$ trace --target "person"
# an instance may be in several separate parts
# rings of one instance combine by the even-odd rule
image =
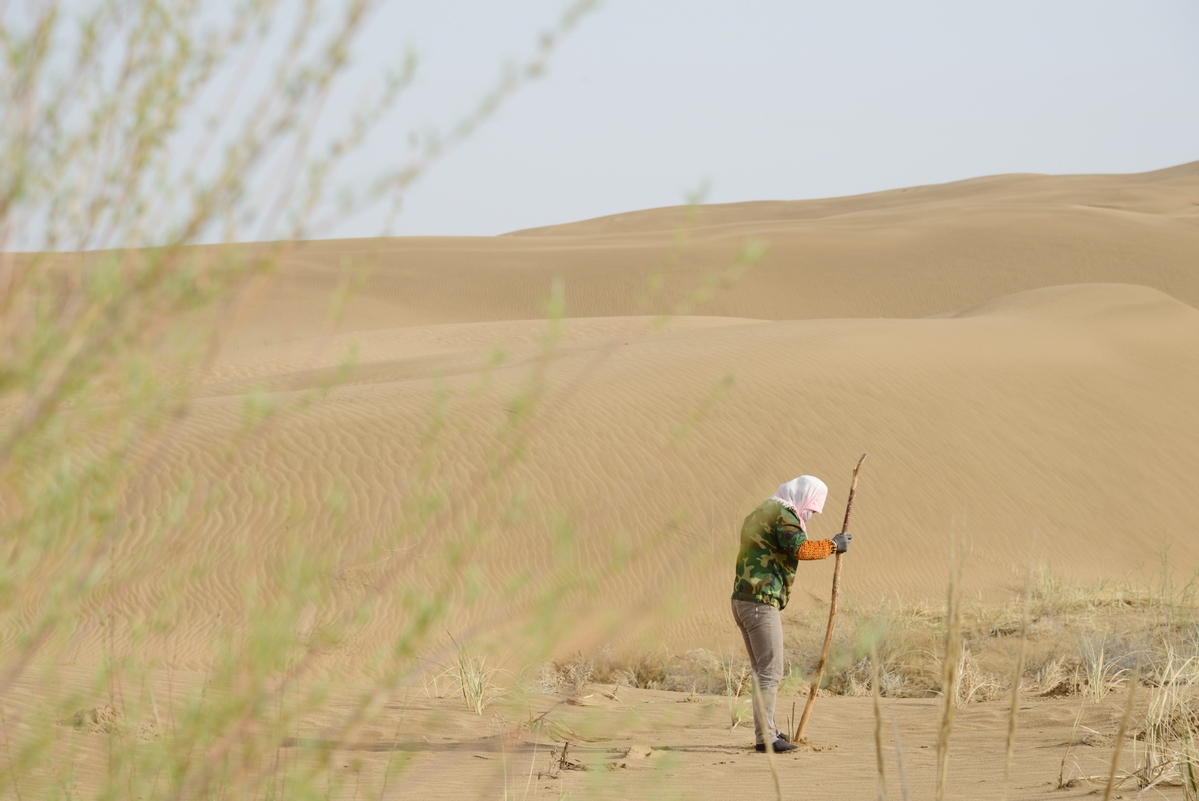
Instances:
[[[827,484],[814,476],[802,475],[781,485],[773,496],[762,503],[745,518],[741,531],[736,576],[732,598],[732,613],[742,635],[756,682],[756,696],[753,710],[757,751],[764,752],[769,741],[776,753],[797,749],[776,727],[774,716],[777,694],[784,667],[784,645],[780,612],[786,607],[799,561],[818,560],[847,550],[852,537],[846,532],[827,540],[808,540],[806,529],[811,516],[822,512],[828,491]]]

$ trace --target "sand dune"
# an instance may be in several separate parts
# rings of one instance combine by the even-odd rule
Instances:
[[[221,350],[199,375],[188,413],[140,439],[122,476],[122,505],[110,524],[78,631],[61,627],[4,696],[6,727],[61,709],[52,732],[79,792],[113,772],[115,724],[143,755],[183,716],[237,701],[235,748],[257,759],[243,732],[269,725],[262,698],[281,716],[269,750],[291,767],[320,763],[345,783],[329,796],[487,794],[514,783],[522,797],[555,797],[596,788],[606,796],[771,794],[770,773],[749,749],[747,700],[703,695],[731,684],[740,643],[727,609],[740,520],[784,479],[812,472],[832,487],[825,513],[808,524],[817,539],[838,531],[853,463],[868,452],[853,518],[854,545],[844,564],[842,644],[899,609],[884,644],[898,695],[928,693],[941,622],[908,604],[941,603],[955,546],[963,550],[972,689],[957,715],[948,797],[1001,796],[1008,701],[1002,697],[1017,630],[993,602],[1012,601],[1032,566],[1078,582],[1149,581],[1164,554],[1179,584],[1199,571],[1199,417],[1199,164],[1131,176],[1003,176],[847,198],[651,210],[496,237],[304,243],[220,325]],[[1083,797],[1106,776],[1126,694],[1103,699],[1104,675],[1084,684],[1063,659],[1098,654],[1108,680],[1129,676],[1130,660],[1190,631],[1162,595],[1056,591],[1030,626],[1011,798]],[[842,798],[876,791],[872,699],[836,696],[818,703],[807,748],[775,761],[787,794]],[[893,798],[899,776],[926,790],[935,782],[938,699],[887,697],[881,742]],[[802,565],[784,622],[791,667],[813,664],[824,624],[832,560]],[[674,665],[673,692],[603,686],[537,667],[545,657],[590,658],[609,645],[607,682],[640,657]],[[446,666],[454,662],[453,638],[508,670],[500,684],[522,686],[480,715],[466,710]],[[54,597],[25,580],[0,633],[0,645],[16,653]],[[768,248],[760,263],[698,302],[752,239]],[[364,279],[339,316],[329,314],[335,292],[360,274]],[[1175,691],[1163,685],[1137,691],[1138,711]],[[569,741],[575,770],[541,770]],[[1125,741],[1121,764],[1131,768],[1147,751],[1144,742]],[[789,682],[779,712],[793,718],[801,683]],[[565,318],[546,320],[547,299],[560,292]],[[405,671],[396,686],[378,681],[396,664]]]
[[[650,210],[493,238],[415,238],[319,242],[306,245],[245,334],[255,344],[306,335],[344,274],[346,261],[366,264],[373,272],[343,321],[347,329],[540,318],[554,278],[564,281],[567,314],[574,316],[620,316],[658,311],[665,304],[646,299],[649,275],[663,272],[666,295],[683,293],[734,260],[748,238],[765,241],[768,251],[761,262],[697,313],[778,320],[853,317],[920,317],[950,312],[1024,290],[1065,284],[1105,282],[1153,286],[1190,306],[1199,306],[1199,277],[1192,260],[1199,247],[1199,164],[1151,173],[1115,176],[1001,176],[831,200],[744,203],[701,207],[691,223],[687,208]],[[684,231],[689,244],[679,249],[675,239]]]
[[[578,526],[579,559],[601,558],[615,537],[653,552],[602,581],[579,613],[593,615],[566,649],[644,634],[681,649],[733,642],[727,611],[737,527],[743,515],[782,481],[804,472],[824,477],[832,487],[826,514],[812,523],[816,538],[836,532],[853,463],[868,451],[845,582],[850,601],[939,599],[944,590],[951,536],[968,543],[966,586],[986,599],[1010,598],[1032,560],[1077,580],[1135,575],[1169,541],[1171,565],[1183,574],[1199,568],[1199,510],[1193,497],[1199,459],[1199,270],[1199,165],[1133,176],[1005,176],[849,198],[704,207],[686,227],[690,243],[666,269],[662,295],[648,293],[649,275],[670,259],[685,209],[654,210],[497,237],[308,243],[246,312],[202,386],[191,414],[157,457],[156,468],[127,499],[132,528],[117,554],[132,564],[151,542],[165,499],[189,481],[209,497],[201,523],[171,557],[204,567],[169,588],[155,571],[134,575],[119,603],[127,615],[169,592],[184,612],[161,661],[199,668],[221,620],[238,615],[246,582],[270,580],[299,509],[312,522],[312,548],[330,557],[345,593],[361,592],[384,574],[399,578],[384,594],[434,586],[417,539],[391,549],[389,528],[429,450],[424,438],[441,396],[451,426],[437,440],[436,457],[457,513],[479,512],[485,501],[470,485],[520,389],[541,366],[549,324],[540,318],[554,278],[564,279],[567,317],[548,368],[545,407],[529,431],[529,449],[496,498],[527,494],[527,520],[492,528],[479,546],[481,591],[499,597],[521,571],[556,569],[547,522],[566,516]],[[732,287],[660,326],[653,316],[730,261],[749,237],[765,240],[769,254]],[[238,439],[249,396],[287,399],[327,383],[343,363],[349,370],[304,411],[274,423],[262,436]],[[350,670],[396,628],[399,604],[382,603],[366,632],[328,658]],[[341,320],[323,330],[323,312],[350,255],[372,270]],[[802,566],[796,605],[823,604],[832,562]],[[100,627],[77,641],[76,660],[98,658]],[[449,624],[467,628],[495,610],[477,608]],[[333,515],[326,501],[332,487],[344,497],[344,512]],[[644,601],[671,600],[664,613],[645,618]]]

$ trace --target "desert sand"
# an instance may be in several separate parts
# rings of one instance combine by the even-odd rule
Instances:
[[[594,684],[580,696],[534,695],[527,706],[493,709],[484,719],[464,709],[451,690],[445,697],[419,690],[393,696],[370,723],[345,736],[344,720],[368,686],[342,683],[319,712],[305,720],[275,754],[294,776],[327,759],[331,798],[697,799],[774,798],[774,784],[765,756],[752,751],[752,724],[729,731],[726,699]],[[1023,704],[1008,799],[1080,799],[1101,796],[1112,757],[1113,733],[1123,712],[1124,693],[1115,693],[1104,703],[1080,704],[1078,699],[1030,699]],[[876,798],[877,791],[871,698],[821,698],[805,747],[774,758],[784,799]],[[931,798],[936,765],[937,699],[884,699],[885,775],[889,798]],[[957,715],[946,798],[989,800],[1002,798],[1007,702],[992,701],[967,705]],[[85,788],[88,772],[105,770],[108,740],[102,727],[88,725],[54,746],[56,760],[74,763]],[[1127,785],[1112,797],[1183,798],[1180,787],[1157,786],[1141,797]],[[200,689],[206,676],[180,671],[171,676],[175,694]],[[1122,769],[1134,768],[1134,743],[1128,742],[1121,761]],[[158,698],[165,700],[173,688],[159,675]],[[534,731],[518,724],[528,720],[545,723]],[[152,744],[152,731],[140,735]],[[784,716],[792,699],[784,699]],[[286,779],[279,788],[286,798]]]
[[[134,521],[151,521],[184,472],[201,486],[228,477],[228,486],[180,554],[213,565],[203,581],[174,589],[188,609],[170,649],[180,667],[200,667],[209,620],[237,612],[239,583],[268,561],[292,502],[317,507],[330,486],[344,487],[347,511],[328,541],[350,585],[378,569],[355,562],[395,516],[438,390],[447,392],[455,427],[439,446],[453,503],[473,509],[472,471],[503,407],[537,361],[552,282],[562,279],[566,317],[546,408],[511,482],[525,492],[536,523],[490,532],[480,546],[484,585],[496,591],[518,569],[552,567],[542,521],[569,513],[586,555],[617,535],[635,545],[652,538],[666,556],[631,563],[587,601],[607,628],[597,638],[630,637],[628,601],[651,592],[673,602],[637,625],[676,649],[734,644],[726,606],[739,521],[778,484],[802,472],[821,476],[831,487],[826,513],[811,524],[817,539],[839,531],[851,466],[869,452],[852,528],[857,538],[844,585],[848,601],[942,599],[954,535],[970,550],[963,580],[970,593],[989,601],[1012,598],[1033,559],[1069,579],[1125,578],[1154,567],[1162,546],[1181,576],[1199,568],[1199,509],[1192,498],[1199,460],[1199,270],[1199,164],[1135,176],[1006,176],[843,199],[702,207],[688,224],[686,210],[662,209],[498,237],[310,243],[245,307],[181,432],[166,446],[152,480],[129,503]],[[354,347],[358,356],[349,378],[230,458],[213,452],[240,425],[248,393],[295,393],[327,379]],[[754,238],[766,242],[766,255],[728,288],[657,326],[647,314],[667,311]],[[366,278],[335,325],[323,323],[347,256],[366,264]],[[796,604],[825,603],[832,561],[802,566]],[[388,560],[407,586],[436,580],[398,552]],[[126,602],[153,597],[155,576],[145,575]],[[491,385],[478,403],[465,398],[484,373]],[[144,545],[136,526],[122,546],[132,553]],[[676,430],[701,405],[705,411],[681,438]],[[646,288],[655,270],[665,274],[658,296]],[[509,354],[500,367],[488,367],[497,346]],[[394,621],[378,616],[380,637]]]
[[[845,198],[657,209],[491,237],[306,242],[238,309],[187,417],[153,453],[153,468],[126,498],[130,527],[113,558],[133,565],[155,546],[156,522],[183,485],[205,500],[199,523],[170,553],[195,572],[134,569],[106,613],[130,621],[167,595],[178,608],[176,625],[153,644],[153,666],[203,675],[217,631],[244,612],[242,590],[281,561],[298,508],[312,521],[309,546],[329,559],[340,598],[380,592],[365,629],[321,657],[346,682],[369,680],[371,655],[405,622],[401,594],[440,591],[422,538],[395,539],[392,527],[431,451],[452,526],[468,518],[488,521],[473,548],[472,598],[439,627],[480,641],[503,661],[505,639],[522,625],[529,597],[510,589],[519,576],[558,575],[564,558],[601,566],[618,540],[629,559],[565,601],[572,620],[545,657],[602,648],[726,651],[740,643],[727,609],[740,520],[781,482],[807,472],[830,484],[827,510],[809,526],[817,539],[839,531],[852,466],[866,452],[843,587],[847,604],[941,602],[953,543],[966,551],[963,588],[979,604],[1012,600],[1032,563],[1073,582],[1134,581],[1151,573],[1163,551],[1180,576],[1199,570],[1199,414],[1199,168],[1199,163],[1139,175],[1001,176]],[[671,694],[632,690],[624,699],[658,709],[579,754],[597,760],[642,743],[677,761],[678,781],[628,765],[611,797],[728,797],[741,788],[720,765],[754,760],[709,700],[687,705]],[[813,738],[836,749],[802,752],[784,765],[784,783],[811,798],[867,797],[874,794],[870,699],[827,699]],[[1046,700],[1029,713],[1016,798],[1048,796],[1077,706]],[[440,768],[436,752],[410,754],[414,787],[429,787],[428,771],[466,788],[495,775],[500,745],[477,719],[446,728],[458,759]],[[993,755],[956,774],[959,798],[999,797],[963,788],[997,780],[1006,706],[994,701],[962,712],[960,760],[975,748]],[[479,491],[488,451],[531,375],[546,383],[521,456],[495,491]],[[929,774],[934,700],[893,702],[912,776]],[[832,561],[802,565],[789,614],[816,626],[827,604]],[[237,439],[249,403],[294,398],[315,388],[316,400],[252,437]],[[511,766],[548,798],[586,774],[544,781],[529,738],[509,743]],[[106,635],[98,622],[69,643],[70,664],[96,664]],[[564,315],[551,359],[545,354],[547,302],[559,291]],[[327,315],[331,294],[358,268],[363,278],[337,318]],[[553,528],[566,520],[575,534],[569,558],[553,546]],[[728,272],[748,242],[766,249],[756,265]],[[439,413],[451,422],[430,447],[425,436]],[[751,781],[759,797],[769,789],[770,775],[758,765]],[[643,773],[666,785],[618,791]],[[373,740],[382,752],[391,735],[380,728]],[[592,702],[624,708],[600,692]],[[506,521],[516,498],[524,516]],[[833,777],[853,776],[849,794]]]

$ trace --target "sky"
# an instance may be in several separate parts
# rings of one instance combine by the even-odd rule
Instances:
[[[810,2],[799,0],[606,0],[561,44],[546,75],[508,101],[488,124],[431,170],[409,194],[393,232],[408,235],[485,235],[682,202],[690,192],[706,185],[708,202],[828,197],[1011,172],[1064,173],[1139,172],[1199,159],[1199,2],[1192,0],[941,2]],[[397,159],[411,130],[450,124],[470,108],[511,62],[533,52],[540,32],[553,26],[566,6],[559,0],[439,0],[433,2],[384,1],[359,44],[353,82],[375,73],[412,44],[420,56],[417,84],[367,143],[353,180],[368,180],[373,165]],[[338,228],[336,236],[374,235],[382,217],[368,214]]]

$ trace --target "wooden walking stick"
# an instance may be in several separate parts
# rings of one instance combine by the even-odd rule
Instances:
[[[835,625],[843,553],[838,553],[835,558],[835,563],[830,606],[829,620],[820,658],[816,670],[816,676],[811,685],[807,701],[793,739],[797,743],[801,741],[809,719],[822,678],[828,657]],[[849,521],[854,499],[859,472],[867,455],[863,454],[853,471],[851,486],[841,533],[847,533]]]

